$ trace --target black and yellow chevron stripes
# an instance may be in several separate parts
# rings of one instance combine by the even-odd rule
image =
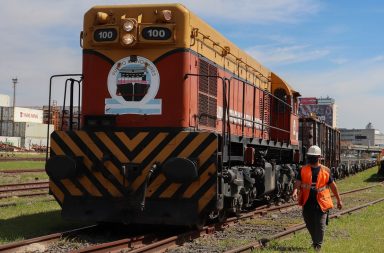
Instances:
[[[82,157],[84,169],[77,177],[50,181],[50,190],[61,205],[67,196],[88,196],[106,198],[125,198],[133,194],[142,195],[143,190],[147,175],[154,163],[162,164],[168,159],[174,157],[188,158],[197,162],[199,173],[199,179],[188,183],[175,183],[168,179],[160,170],[152,176],[150,183],[148,184],[146,198],[151,199],[191,199],[197,201],[199,212],[205,209],[210,202],[214,202],[217,191],[217,155],[218,141],[216,135],[208,132],[164,131],[141,131],[129,130],[125,131],[101,131],[97,132],[87,131],[55,131],[51,136],[51,156],[62,155],[73,157]],[[122,172],[122,164],[139,164],[140,171],[125,177]],[[108,159],[105,159],[107,153]]]

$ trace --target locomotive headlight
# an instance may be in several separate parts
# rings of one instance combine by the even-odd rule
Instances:
[[[132,31],[134,29],[135,25],[135,24],[132,20],[129,20],[125,21],[123,25],[123,29],[128,32]]]
[[[122,43],[126,45],[132,45],[135,41],[135,37],[131,34],[125,34],[122,38]]]

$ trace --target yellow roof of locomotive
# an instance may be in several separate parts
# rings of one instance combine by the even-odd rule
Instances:
[[[184,6],[184,5],[176,3],[177,4],[141,4],[105,6],[95,6],[86,13],[84,19],[84,48],[88,48],[95,49],[108,56],[113,60],[117,60],[128,51],[132,54],[140,55],[145,51],[146,56],[151,60],[154,60],[168,52],[174,49],[181,48],[188,48],[207,58],[221,67],[227,69],[236,74],[243,79],[255,84],[260,87],[265,88],[272,92],[277,87],[284,86],[291,96],[295,92],[288,84],[275,74],[252,57],[233,43],[212,27]],[[145,44],[136,46],[131,48],[122,48],[118,43],[107,47],[99,46],[93,46],[91,42],[92,38],[91,34],[93,29],[95,17],[96,13],[100,11],[107,13],[114,18],[114,25],[118,26],[120,18],[125,15],[129,17],[140,17],[141,23],[146,24],[157,23],[157,13],[162,10],[171,10],[173,18],[171,23],[176,23],[176,40],[174,44],[168,45]],[[109,48],[114,48],[113,52]]]

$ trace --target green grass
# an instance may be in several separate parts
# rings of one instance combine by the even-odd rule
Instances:
[[[29,173],[20,173],[19,174],[13,173],[0,173],[0,185],[9,184],[26,183],[44,180],[48,180],[48,175],[44,172],[33,172]]]
[[[327,228],[322,252],[342,253],[347,252],[354,252],[358,253],[365,252],[383,252],[384,238],[384,226],[382,226],[382,221],[384,210],[384,203],[379,203],[356,213],[336,219],[330,220],[330,224]],[[272,241],[265,249],[256,251],[257,252],[286,252],[290,251],[299,252],[312,252],[310,246],[311,242],[309,234],[305,229],[289,239],[278,241]]]
[[[45,152],[41,153],[33,152],[0,152],[0,158],[2,157],[6,158],[8,157],[12,158],[16,157],[23,158],[45,158],[46,154]]]
[[[330,224],[327,228],[322,252],[330,252],[334,253],[343,252],[383,252],[384,238],[384,227],[382,224],[384,209],[384,203],[382,202],[373,206],[369,207],[351,215],[343,216],[341,218],[330,220]],[[265,248],[255,252],[313,252],[310,246],[311,242],[309,234],[307,230],[302,230],[288,239],[273,241]],[[367,186],[378,183],[383,178],[376,178],[377,167],[375,167],[341,181],[337,182],[340,192]],[[372,201],[375,198],[384,197],[384,189],[381,187],[376,187],[367,191],[366,202]],[[342,196],[346,209],[353,197]]]
[[[45,161],[7,161],[3,162],[0,162],[0,171],[3,170],[25,169],[41,169],[45,167]]]
[[[81,226],[85,224],[64,221],[61,217],[60,212],[60,206],[54,201],[52,196],[42,196],[44,197],[22,198],[14,198],[1,201],[0,203],[10,203],[8,202],[16,203],[16,206],[5,207],[1,207],[0,212],[0,244],[8,243],[10,242],[48,234],[63,231]]]
[[[48,175],[44,172],[38,172],[18,173],[1,173],[1,171],[13,170],[22,169],[42,169],[46,166],[44,161],[8,161],[6,162],[0,162],[0,184],[11,184],[31,182],[39,180],[48,180]]]

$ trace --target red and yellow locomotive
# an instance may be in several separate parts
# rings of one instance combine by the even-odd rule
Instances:
[[[198,224],[208,218],[214,218],[253,207],[256,200],[289,196],[294,178],[294,153],[299,150],[298,135],[297,97],[300,95],[278,76],[253,59],[180,4],[158,5],[96,6],[85,14],[82,36],[83,54],[81,121],[76,130],[56,131],[51,135],[50,157],[45,167],[50,178],[50,190],[62,207],[62,215],[66,218],[83,220],[139,223],[189,225]]]

